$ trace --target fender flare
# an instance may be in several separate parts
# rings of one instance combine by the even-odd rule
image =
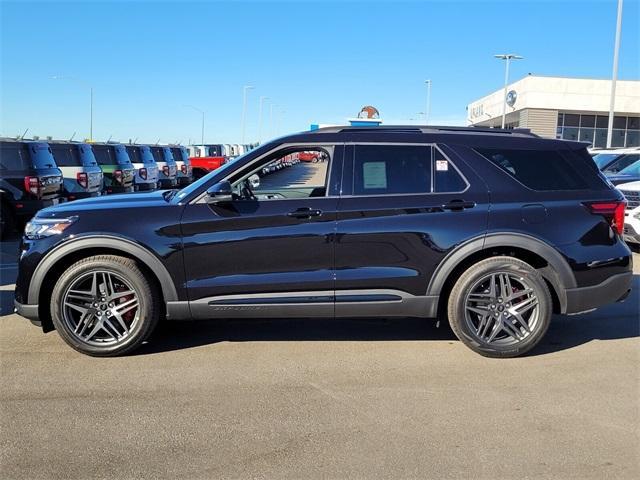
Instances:
[[[577,286],[574,274],[565,258],[552,246],[537,238],[529,235],[518,233],[490,233],[485,236],[474,238],[462,244],[449,253],[440,264],[432,276],[427,289],[427,295],[439,296],[444,285],[449,276],[458,265],[472,254],[482,250],[486,250],[495,247],[514,247],[532,252],[540,256],[549,264],[550,268],[542,269],[541,274],[552,284],[558,295],[562,312],[566,307],[566,290]]]
[[[154,273],[160,284],[165,302],[178,301],[178,297],[174,283],[168,271],[159,259],[146,248],[126,238],[106,235],[89,235],[65,242],[51,250],[38,264],[30,281],[28,293],[28,303],[35,305],[39,303],[40,290],[45,277],[52,267],[60,260],[69,254],[84,249],[103,247],[121,251],[132,256],[141,262]]]

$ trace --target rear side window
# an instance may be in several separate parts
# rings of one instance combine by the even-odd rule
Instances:
[[[76,147],[72,145],[66,145],[63,144],[59,145],[51,145],[51,147],[57,166],[80,166],[82,165],[78,151]]]
[[[28,166],[27,153],[23,145],[16,143],[2,143],[0,146],[0,170],[23,170],[29,167]]]
[[[354,164],[354,195],[374,195],[397,194],[426,193],[431,192],[431,162],[432,148],[428,146],[382,145],[357,145],[355,149]]]
[[[561,190],[578,190],[602,187],[603,182],[599,180],[593,161],[586,162],[583,157],[571,151],[563,152],[547,150],[488,149],[482,148],[476,151],[523,184],[531,189],[540,191]]]

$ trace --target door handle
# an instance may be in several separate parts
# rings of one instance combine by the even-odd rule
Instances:
[[[441,206],[443,209],[455,211],[462,210],[475,207],[476,203],[475,202],[460,200],[453,200],[448,203]]]
[[[301,218],[301,219],[305,218],[316,217],[321,216],[322,212],[321,210],[308,208],[300,208],[296,210],[288,213],[287,216],[295,218]]]

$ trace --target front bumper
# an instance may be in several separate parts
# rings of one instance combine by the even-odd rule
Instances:
[[[633,276],[633,272],[629,271],[611,276],[599,284],[586,287],[567,289],[566,292],[567,305],[566,314],[578,313],[590,310],[612,303],[624,300],[628,295],[631,289]]]

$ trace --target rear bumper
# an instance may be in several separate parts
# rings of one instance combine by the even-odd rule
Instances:
[[[136,186],[137,190],[142,191],[152,191],[156,189],[157,187],[157,183],[155,182],[150,182],[146,183],[136,183]]]
[[[106,189],[108,193],[130,193],[134,192],[134,188],[133,183],[132,185],[126,186],[117,186],[119,185],[114,186],[110,186]]]
[[[18,301],[14,300],[14,311],[19,315],[31,321],[35,326],[41,326],[38,311],[38,305],[31,305],[19,303]]]
[[[66,201],[65,197],[56,197],[58,198],[43,200],[21,200],[15,203],[18,204],[23,205],[19,208],[15,207],[14,211],[17,218],[23,218],[28,220],[32,218],[38,211],[44,208],[50,207]]]
[[[183,177],[177,177],[178,185],[183,186],[189,185],[192,181],[192,177],[183,176]]]
[[[90,198],[100,196],[102,192],[99,190],[98,190],[90,192],[86,191],[76,192],[70,192],[66,193],[66,198],[69,200],[81,199],[86,198]]]
[[[161,188],[172,188],[176,186],[177,186],[177,180],[176,178],[170,179],[165,179],[167,178],[163,179],[160,179],[159,182]]]
[[[566,312],[568,314],[581,312],[594,309],[605,305],[619,301],[623,301],[628,295],[631,289],[633,276],[633,272],[629,271],[612,276],[599,284],[586,287],[569,289],[566,290],[567,305]]]

